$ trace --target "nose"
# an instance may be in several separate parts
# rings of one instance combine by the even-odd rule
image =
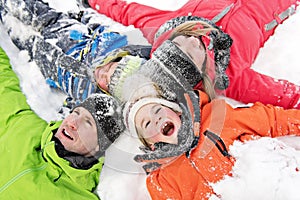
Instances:
[[[78,120],[79,120],[77,116],[68,116],[70,117],[67,124],[68,124],[69,128],[71,128],[73,130],[77,130],[78,124]]]
[[[200,43],[199,39],[193,36],[192,36],[188,38],[191,43],[193,47],[199,47]]]
[[[160,114],[155,112],[157,112],[157,111],[153,109],[152,111],[151,109],[149,116],[150,120],[153,120],[156,125],[157,125],[162,118]]]
[[[158,125],[158,124],[161,119],[161,117],[156,117],[155,120],[155,124]]]

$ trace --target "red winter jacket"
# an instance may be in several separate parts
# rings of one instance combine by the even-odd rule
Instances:
[[[213,1],[199,0],[190,0],[181,8],[175,11],[165,11],[136,3],[128,3],[118,0],[89,0],[90,6],[99,12],[125,25],[133,25],[141,30],[150,43],[156,46],[153,42],[154,36],[158,28],[168,20],[180,16],[190,15],[203,17],[211,20],[212,19],[227,8],[230,8],[229,12],[218,21],[216,23],[224,32],[229,34],[233,40],[233,44],[231,48],[231,59],[228,67],[226,71],[230,80],[230,84],[225,92],[225,96],[241,101],[245,103],[259,101],[265,104],[271,104],[281,106],[285,108],[300,108],[300,87],[285,80],[278,80],[268,76],[258,73],[250,68],[256,57],[259,50],[273,33],[276,26],[281,23],[286,18],[284,14],[292,5],[296,6],[296,0],[275,0],[271,1],[267,0],[260,1],[254,0],[217,0]]]

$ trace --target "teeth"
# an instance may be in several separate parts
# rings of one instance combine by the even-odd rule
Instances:
[[[65,130],[63,130],[63,133],[64,135],[72,140],[74,139],[70,136],[70,134]]]
[[[69,133],[65,130],[66,131],[64,131],[67,136],[71,137]]]
[[[166,122],[163,126],[163,129],[169,124],[167,123]]]
[[[174,124],[167,122],[163,125],[162,130],[162,134],[166,136],[168,136],[172,135],[174,129]],[[171,130],[172,132],[170,132]]]
[[[166,123],[164,123],[161,128],[161,132],[164,136],[165,134],[165,128],[166,128],[168,124]]]

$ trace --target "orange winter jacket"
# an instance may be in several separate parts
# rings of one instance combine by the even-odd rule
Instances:
[[[255,103],[252,107],[233,108],[223,100],[217,99],[209,103],[207,95],[200,91],[201,125],[200,131],[201,133],[198,145],[191,153],[189,159],[184,154],[172,162],[149,174],[147,178],[147,186],[153,200],[170,199],[186,200],[191,199],[208,199],[214,192],[210,184],[221,180],[226,175],[230,175],[231,170],[234,163],[233,157],[221,153],[227,152],[228,147],[236,140],[244,141],[265,136],[270,137],[274,137],[286,135],[300,135],[300,110],[293,109],[287,110],[269,105],[266,106],[260,103]],[[218,138],[212,143],[207,132],[211,132],[214,138]],[[218,150],[217,146],[221,147]]]

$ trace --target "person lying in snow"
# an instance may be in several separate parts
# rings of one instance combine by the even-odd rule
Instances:
[[[119,104],[114,98],[105,94],[95,94],[90,96],[83,102],[73,109],[71,113],[62,121],[52,122],[48,123],[39,117],[29,106],[26,102],[26,97],[22,92],[19,85],[19,81],[10,64],[9,59],[4,51],[0,47],[0,70],[1,74],[0,79],[0,101],[1,105],[0,126],[0,144],[1,160],[0,165],[2,172],[0,183],[0,199],[30,199],[34,196],[43,199],[98,199],[97,195],[93,193],[99,181],[99,177],[104,161],[104,152],[119,136],[123,131],[125,127],[122,121]]]
[[[114,40],[108,40],[104,43],[103,27],[91,23],[91,18],[96,18],[95,13],[81,12],[81,16],[73,14],[73,18],[62,13],[57,12],[41,1],[33,1],[31,5],[29,2],[24,2],[26,10],[32,10],[37,7],[40,12],[34,11],[30,12],[30,18],[36,18],[41,20],[34,20],[44,22],[38,26],[36,22],[30,25],[35,29],[39,26],[39,31],[44,36],[44,40],[36,36],[33,41],[29,40],[24,40],[24,35],[17,35],[16,27],[11,25],[7,16],[9,13],[21,20],[25,24],[30,23],[25,20],[21,11],[25,9],[12,9],[6,3],[2,12],[3,23],[8,30],[12,39],[20,49],[40,49],[37,51],[33,51],[32,54],[36,53],[41,54],[42,49],[46,49],[44,55],[37,55],[33,56],[38,65],[42,67],[42,71],[50,85],[61,89],[67,93],[74,99],[82,100],[90,94],[94,92],[108,92],[115,96],[120,96],[120,92],[114,80],[120,77],[123,79],[137,71],[145,61],[144,58],[149,59],[151,46],[131,45],[116,49],[108,53],[104,56],[98,52],[105,46],[110,50],[114,45],[115,39],[119,40],[116,35]],[[186,79],[191,83],[197,82],[202,79],[207,83],[206,78],[206,73],[199,74],[193,63],[188,57],[183,54],[179,54],[179,57],[172,57],[173,62],[165,66],[170,66],[168,70],[179,70]],[[68,54],[89,66],[91,65],[91,72],[94,68],[94,75],[85,72],[86,67],[70,59],[60,59],[59,62],[54,63],[52,58],[49,59],[48,53],[53,49],[51,45],[44,41],[48,39],[55,40],[56,44]],[[162,47],[152,55],[163,63],[169,62],[167,57],[169,49]],[[33,48],[29,43],[33,43],[38,48]],[[89,26],[96,27],[94,33]],[[55,71],[51,65],[57,65]],[[88,28],[88,33],[81,33]],[[50,70],[44,70],[46,65]],[[68,50],[67,45],[73,46]],[[99,88],[93,83],[96,81]],[[50,64],[45,64],[48,59]],[[74,40],[80,41],[74,44]],[[179,68],[176,66],[185,66]],[[67,40],[67,43],[62,42]],[[99,36],[99,29],[101,31]],[[160,51],[167,51],[166,53]]]
[[[191,91],[183,89],[173,91],[175,98],[165,98],[164,92],[159,90],[159,86],[149,78],[136,74],[124,81],[128,98],[123,110],[124,122],[132,137],[139,138],[143,146],[144,154],[136,155],[135,161],[145,163],[144,168],[147,174],[147,187],[152,199],[208,199],[214,195],[221,197],[215,193],[210,184],[222,180],[225,176],[229,176],[235,161],[228,151],[229,147],[235,140],[244,141],[266,137],[275,137],[287,135],[300,135],[300,109],[285,109],[277,106],[267,105],[257,102],[252,105],[234,108],[221,99],[210,100],[207,94],[199,90]],[[132,89],[126,86],[134,84]],[[143,80],[138,84],[135,80]]]
[[[77,13],[66,13],[58,12],[42,1],[37,0],[21,1],[0,1],[0,2],[1,7],[0,14],[2,23],[7,30],[12,40],[20,50],[26,50],[29,54],[31,60],[36,62],[47,82],[51,87],[60,89],[70,96],[67,99],[68,107],[71,107],[81,102],[93,93],[100,93],[108,89],[104,87],[99,88],[94,79],[94,74],[95,64],[102,67],[102,71],[106,72],[107,65],[111,65],[110,61],[117,62],[128,55],[137,56],[142,58],[149,59],[151,47],[140,45],[127,45],[127,36],[111,31],[109,27],[94,22],[100,15],[91,9],[87,10],[83,10]],[[15,26],[16,22],[27,26],[29,35],[19,31],[19,26]],[[106,54],[116,49],[118,51],[108,55]],[[117,67],[122,69],[126,63]],[[105,73],[101,76],[105,79]]]
[[[257,1],[235,0],[204,1],[190,0],[183,6],[179,9],[174,11],[165,11],[136,3],[128,3],[122,0],[89,0],[89,5],[100,13],[105,15],[125,25],[133,25],[141,30],[146,38],[153,46],[154,51],[160,44],[170,46],[174,49],[178,46],[180,51],[189,54],[188,49],[181,44],[187,44],[194,37],[198,38],[200,53],[206,53],[194,58],[190,58],[199,69],[201,74],[202,65],[198,66],[198,59],[203,60],[204,55],[211,58],[217,68],[216,72],[221,71],[225,71],[228,76],[228,82],[225,76],[216,76],[217,79],[225,80],[221,86],[227,88],[223,94],[233,99],[246,103],[259,101],[265,104],[271,104],[281,106],[285,108],[300,108],[300,87],[292,83],[285,80],[278,80],[254,71],[251,67],[257,55],[259,50],[264,44],[274,33],[276,27],[294,13],[298,5],[296,0],[279,0],[270,2],[268,1]],[[219,31],[212,30],[203,35],[200,35],[195,31],[203,28],[203,21]],[[201,89],[201,84],[194,84],[195,89]],[[233,41],[232,47],[230,41],[231,37]],[[182,40],[182,43],[180,43],[176,40]]]
[[[4,25],[9,31],[10,36],[16,45],[21,49],[26,49],[33,54],[33,58],[41,68],[48,84],[56,88],[59,88],[66,92],[74,100],[78,103],[84,99],[90,94],[96,92],[107,92],[121,99],[118,83],[120,78],[123,80],[137,71],[150,56],[151,46],[132,45],[126,46],[113,50],[116,46],[115,41],[124,41],[124,36],[117,36],[120,34],[105,31],[104,27],[98,24],[91,23],[97,16],[95,13],[85,12],[76,15],[72,13],[73,17],[67,16],[62,13],[57,12],[41,1],[32,1],[31,3],[26,1],[20,9],[11,9],[11,5],[4,4],[2,12],[2,20]],[[184,54],[177,51],[178,55],[170,57],[170,49],[164,46],[159,48],[153,53],[152,57],[164,63],[168,70],[172,71],[177,70],[192,84],[197,83],[201,80],[203,80],[204,91],[211,94],[210,96],[214,97],[214,91],[206,91],[204,86],[211,83],[205,71],[200,74],[192,61]],[[9,14],[16,17],[24,24],[30,24],[34,29],[39,31],[44,38],[35,36],[25,40],[23,35],[18,32],[14,23],[10,23]],[[59,47],[69,55],[86,64],[87,66],[81,64],[63,55],[57,49],[53,55],[57,54],[63,58],[54,63],[55,59],[49,56],[49,52],[56,48],[45,40],[54,40]],[[74,102],[67,98],[69,107],[73,106]],[[152,73],[148,73],[150,77],[157,72],[153,68]],[[33,19],[36,23],[26,20],[28,18]],[[108,49],[112,50],[104,56],[102,52],[107,53]],[[105,34],[113,34],[113,36],[106,37]],[[73,46],[68,50],[67,44]],[[22,10],[30,11],[32,12],[21,12]],[[90,27],[96,27],[94,31]],[[75,40],[80,42],[74,44]],[[82,33],[88,29],[87,33]],[[54,69],[53,65],[58,65]],[[223,76],[227,76],[223,71]],[[30,13],[27,15],[22,13]],[[90,69],[87,73],[86,69]],[[94,70],[94,74],[90,73]]]

